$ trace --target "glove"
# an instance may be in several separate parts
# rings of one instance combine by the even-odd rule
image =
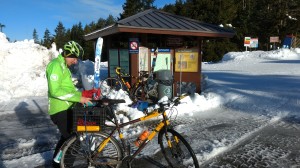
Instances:
[[[93,89],[95,94],[95,95],[94,99],[97,100],[99,100],[101,95],[101,91],[99,87],[98,89]]]
[[[82,91],[82,95],[83,97],[92,98],[93,97],[94,89],[90,90],[84,90]]]
[[[99,89],[95,89],[87,90],[82,91],[82,96],[85,97],[89,98],[93,98],[94,93],[96,93],[96,96],[97,94],[99,98],[101,92],[100,89],[99,87]]]

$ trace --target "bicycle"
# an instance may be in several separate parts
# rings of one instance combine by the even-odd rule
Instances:
[[[166,109],[172,110],[174,106],[180,105],[180,100],[186,96],[186,95],[179,97],[170,102],[159,102],[159,108],[155,109],[148,113],[145,112],[145,116],[125,123],[119,123],[114,112],[112,112],[112,106],[116,104],[126,102],[123,100],[118,100],[106,99],[94,101],[95,104],[93,108],[98,107],[105,109],[107,115],[105,119],[111,123],[110,125],[105,124],[101,127],[108,131],[103,131],[89,132],[86,130],[82,132],[76,131],[75,134],[64,143],[61,149],[61,156],[60,165],[62,168],[75,167],[89,167],[87,168],[103,167],[120,168],[123,163],[127,163],[127,167],[131,168],[131,164],[134,159],[154,137],[158,134],[158,141],[163,155],[168,165],[175,168],[188,167],[192,167],[199,168],[199,164],[193,150],[187,141],[183,137],[182,135],[174,130],[171,125],[171,121],[167,115]],[[157,117],[160,117],[160,121],[155,124],[155,128],[151,130],[146,139],[142,141],[132,155],[130,152],[131,150],[122,132],[122,130],[125,126],[150,120]]]
[[[139,72],[139,76],[135,77],[125,73],[122,69],[121,67],[116,67],[115,69],[117,76],[118,77],[109,77],[103,80],[100,85],[101,93],[102,97],[106,97],[113,91],[118,91],[122,89],[127,93],[130,99],[134,102],[138,101],[139,100],[153,99],[157,98],[157,90],[156,92],[157,85],[155,81],[150,78],[149,77],[148,71],[141,71]],[[127,77],[136,78],[136,83],[131,86],[127,81],[126,83],[125,79],[123,79]]]

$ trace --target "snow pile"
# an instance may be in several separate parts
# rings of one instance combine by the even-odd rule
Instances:
[[[7,39],[5,34],[0,32],[0,44],[3,45],[7,43],[9,43]]]
[[[252,52],[247,51],[240,53],[242,52],[230,52],[224,55],[222,61],[239,61],[247,59],[252,59],[263,58],[279,60],[296,60],[300,59],[300,50],[299,48],[291,49],[281,48],[281,49],[269,51],[265,52],[266,51],[250,51]]]
[[[48,62],[57,55],[56,48],[54,44],[50,50],[38,44],[35,44],[33,40],[28,40],[20,41],[13,43],[9,43],[6,38],[6,34],[0,33],[0,45],[1,43],[0,52],[0,75],[0,102],[9,100],[13,98],[29,96],[47,96],[47,85],[45,75],[45,68]]]

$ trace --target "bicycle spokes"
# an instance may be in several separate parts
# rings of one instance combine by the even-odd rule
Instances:
[[[179,159],[178,161],[181,161],[184,157],[183,153],[180,147],[180,142],[176,136],[171,136],[171,137],[168,143],[168,146],[172,154],[172,158]]]
[[[177,132],[171,129],[168,129],[168,130],[160,132],[159,142],[164,156],[169,165],[170,166],[174,168],[180,168],[195,167],[199,167],[198,162],[195,155],[190,146],[184,138]]]

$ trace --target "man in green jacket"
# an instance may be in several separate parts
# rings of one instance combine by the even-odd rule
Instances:
[[[78,58],[83,56],[84,52],[81,46],[77,42],[71,41],[64,45],[63,53],[58,55],[58,57],[52,60],[47,66],[46,70],[46,74],[48,85],[48,99],[49,103],[48,112],[53,123],[56,124],[61,134],[61,137],[57,144],[53,157],[54,158],[58,152],[63,143],[71,136],[72,116],[72,112],[71,107],[74,103],[79,102],[83,104],[91,103],[91,97],[84,97],[86,94],[77,90],[72,81],[72,76],[69,67],[74,64],[77,64]],[[60,167],[57,163],[53,162],[53,167]]]

